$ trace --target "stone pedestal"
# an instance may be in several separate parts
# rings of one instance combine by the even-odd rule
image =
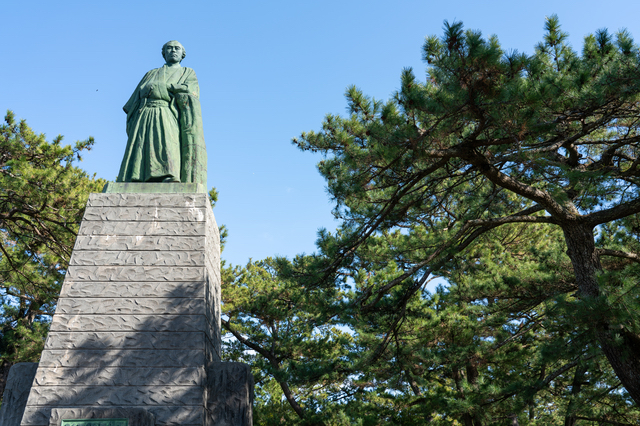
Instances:
[[[210,401],[214,400],[209,384],[217,381],[216,365],[220,362],[220,307],[219,232],[206,194],[107,194],[91,194],[74,249],[57,308],[22,419],[22,426],[49,426],[53,408],[57,422],[66,408],[90,413],[91,408],[116,410],[119,414],[129,409],[144,410],[154,415],[156,425],[210,425],[213,420]]]
[[[208,409],[212,416],[212,424],[216,426],[252,426],[252,410],[254,382],[250,367],[246,364],[234,362],[221,362],[213,364],[211,372],[208,376],[210,390],[208,404]]]
[[[10,369],[8,376],[0,410],[0,426],[19,426],[22,418],[29,394],[32,382],[36,373],[38,363],[28,363],[27,362],[14,364]]]

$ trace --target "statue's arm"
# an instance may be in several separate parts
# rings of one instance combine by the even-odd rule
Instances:
[[[175,95],[177,105],[180,111],[180,115],[179,119],[181,134],[181,181],[200,183],[207,187],[207,157],[203,131],[198,81],[195,73],[191,68],[187,68],[178,82],[182,89],[180,92]]]
[[[176,94],[180,94],[180,93],[184,94],[189,93],[189,90],[187,86],[182,84],[176,83],[172,83],[167,86],[168,91],[171,93]]]
[[[195,97],[197,100],[199,97],[199,87],[196,75],[192,68],[185,68],[184,72],[182,76],[177,83],[173,83],[169,85],[169,91],[175,94],[188,95]]]
[[[127,102],[123,107],[124,112],[127,113],[128,118],[134,112],[136,111],[138,106],[139,100],[140,89],[143,84],[152,77],[157,70],[155,69],[146,73],[145,75],[138,84],[136,88]]]

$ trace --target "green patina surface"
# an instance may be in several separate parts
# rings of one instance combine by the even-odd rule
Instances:
[[[207,193],[206,185],[199,183],[156,183],[146,182],[142,183],[136,182],[107,182],[103,189],[102,193]]]
[[[182,67],[180,63],[186,55],[184,48],[180,43],[174,40],[166,43],[162,49],[165,65],[150,71],[144,76],[123,108],[127,115],[126,127],[128,139],[117,182],[173,182],[200,183],[206,187],[207,171],[207,159],[199,97],[199,86],[195,72],[190,68]]]
[[[80,419],[62,420],[61,426],[128,426],[128,420],[123,418],[117,419]]]

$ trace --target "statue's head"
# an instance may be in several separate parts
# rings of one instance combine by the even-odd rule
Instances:
[[[164,44],[162,48],[162,55],[164,59],[168,62],[167,55],[167,48],[170,47],[172,48],[168,49],[172,51],[177,47],[179,47],[182,53],[181,52],[181,57],[179,60],[180,63],[186,56],[186,52],[183,46],[177,41],[173,40]]]

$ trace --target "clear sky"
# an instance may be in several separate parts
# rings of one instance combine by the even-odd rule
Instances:
[[[19,118],[24,118],[36,132],[45,133],[49,140],[61,133],[67,143],[93,136],[97,144],[79,165],[88,172],[112,181],[116,178],[126,143],[125,118],[122,108],[146,70],[162,66],[161,45],[174,38],[183,44],[188,55],[181,65],[193,68],[198,75],[208,156],[208,183],[220,191],[220,199],[214,212],[219,223],[227,225],[230,234],[223,258],[236,265],[274,255],[292,256],[315,251],[316,232],[321,226],[333,230],[337,225],[331,214],[332,205],[315,165],[322,157],[300,152],[290,142],[303,131],[318,130],[326,113],[345,113],[344,90],[353,83],[375,98],[386,99],[399,87],[400,71],[412,66],[420,80],[425,78],[425,65],[421,60],[421,48],[425,35],[442,35],[443,20],[462,21],[466,28],[479,29],[485,36],[496,34],[504,48],[530,53],[542,38],[545,16],[557,14],[576,51],[581,49],[583,36],[605,27],[613,32],[626,27],[640,42],[640,2],[628,0],[501,1],[336,0],[206,1],[90,1],[8,0],[3,2],[0,28],[6,60],[0,70],[0,110],[12,109]]]

